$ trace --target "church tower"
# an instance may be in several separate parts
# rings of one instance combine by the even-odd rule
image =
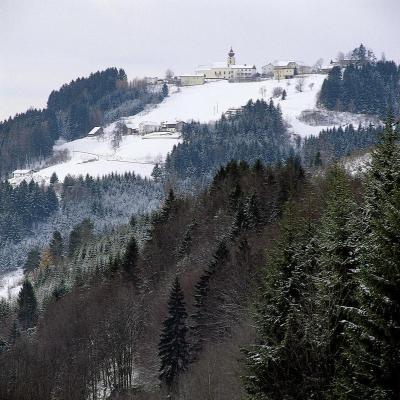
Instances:
[[[235,54],[231,46],[230,52],[228,54],[228,59],[227,63],[228,67],[232,65],[235,65]]]

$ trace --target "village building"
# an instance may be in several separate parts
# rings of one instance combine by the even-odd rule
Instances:
[[[12,176],[13,174],[13,178],[18,178],[25,177],[32,174],[35,171],[31,169],[18,169],[14,171],[13,170]]]
[[[160,124],[153,122],[140,122],[138,126],[138,133],[142,135],[159,131],[160,127]]]
[[[228,54],[227,62],[223,62],[215,63],[209,67],[199,67],[195,73],[203,75],[205,79],[223,79],[233,81],[249,80],[255,77],[257,73],[256,67],[253,65],[249,65],[245,64],[241,65],[236,64],[235,54],[232,48]]]
[[[312,67],[305,64],[305,63],[298,61],[273,61],[275,62],[269,63],[262,67],[262,71],[264,76],[273,76],[276,80],[286,79],[290,79],[297,75],[309,74],[312,73]]]
[[[93,137],[100,136],[104,133],[102,127],[94,127],[88,134],[89,137]]]
[[[262,75],[265,77],[273,77],[274,68],[274,64],[272,63],[268,63],[262,67]]]
[[[178,77],[178,84],[181,86],[190,86],[201,85],[205,83],[205,78],[203,74],[184,74],[179,76]]]
[[[242,111],[243,109],[243,107],[239,107],[241,108],[229,108],[224,114],[224,116],[228,118],[236,115]]]
[[[185,123],[182,121],[164,121],[166,122],[162,122],[161,125],[160,129],[161,131],[174,133],[175,132],[181,132]]]

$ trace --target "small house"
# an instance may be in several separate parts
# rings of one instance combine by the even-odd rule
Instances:
[[[166,121],[161,124],[161,131],[172,132],[178,132],[182,131],[182,130],[184,123],[183,121]]]
[[[31,169],[18,169],[14,171],[13,172],[13,178],[19,178],[27,176],[33,173],[35,171]]]
[[[144,135],[142,134],[146,134],[158,131],[160,127],[160,124],[153,122],[141,122],[138,127],[138,133]]]
[[[93,137],[100,136],[104,133],[102,127],[94,127],[88,134],[89,137]]]

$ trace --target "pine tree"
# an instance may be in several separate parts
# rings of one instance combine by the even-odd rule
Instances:
[[[59,181],[57,174],[54,171],[50,178],[50,184],[53,184]]]
[[[11,328],[9,342],[10,344],[14,344],[21,335],[20,328],[18,323],[17,320],[14,320],[14,321]]]
[[[137,262],[138,264],[139,252],[137,242],[134,236],[132,236],[128,243],[126,250],[126,251],[122,260],[122,267],[124,271],[128,276],[133,277],[136,272]]]
[[[168,316],[163,323],[163,330],[160,338],[159,347],[159,356],[161,360],[160,373],[160,380],[171,390],[176,384],[180,374],[185,371],[188,361],[188,344],[186,339],[187,329],[186,323],[187,315],[185,308],[184,297],[178,278],[176,278],[172,287],[168,303]]]
[[[51,256],[53,260],[53,262],[57,264],[61,260],[63,253],[63,242],[61,234],[59,231],[55,231],[49,245],[50,253]]]
[[[356,285],[354,274],[357,267],[356,255],[358,243],[358,238],[356,234],[358,227],[355,222],[357,218],[357,208],[350,190],[349,180],[344,169],[336,164],[328,172],[327,181],[328,189],[325,206],[317,234],[320,254],[318,260],[319,270],[315,277],[315,284],[316,288],[313,317],[315,319],[314,342],[319,351],[318,355],[321,366],[321,387],[324,383],[327,388],[331,384],[337,373],[342,367],[340,359],[343,348],[343,322],[347,314],[346,310],[356,305],[354,293]]]
[[[220,270],[227,261],[229,256],[229,252],[226,244],[223,239],[218,245],[211,261],[200,278],[195,287],[194,302],[194,313],[190,316],[193,322],[191,329],[192,342],[190,351],[191,361],[196,361],[200,352],[201,352],[206,334],[210,335],[212,333],[210,327],[213,323],[211,313],[209,309],[207,301],[210,288],[210,282],[215,274]]]
[[[28,253],[27,259],[23,267],[24,272],[30,272],[34,270],[39,267],[41,258],[39,249],[35,248],[31,250]]]
[[[38,318],[37,302],[33,287],[29,280],[25,280],[19,293],[18,298],[18,319],[22,329],[27,329],[35,326]]]
[[[151,175],[153,178],[155,182],[159,182],[162,177],[162,170],[159,165],[158,162],[154,167],[152,172]]]
[[[307,319],[302,317],[301,301],[306,283],[307,275],[304,269],[308,264],[302,262],[300,256],[302,249],[309,241],[307,237],[302,235],[304,223],[300,221],[294,209],[294,203],[290,200],[286,208],[281,227],[281,238],[269,256],[260,298],[257,307],[256,322],[261,344],[257,345],[247,353],[247,360],[248,374],[245,378],[245,386],[250,399],[278,399],[309,398],[310,392],[305,391],[305,381],[308,371],[306,363],[311,352],[307,353],[304,349],[304,327],[302,323]]]
[[[396,399],[400,398],[400,265],[400,157],[396,141],[398,137],[393,128],[393,119],[388,117],[382,141],[372,153],[372,159],[365,186],[366,195],[364,216],[366,228],[361,249],[361,258],[362,264],[359,274],[359,306],[350,315],[350,320],[346,325],[346,337],[348,344],[346,358],[353,375],[343,377],[336,387],[337,393],[344,399]]]
[[[168,85],[165,82],[162,87],[162,93],[164,97],[167,97],[169,93]]]

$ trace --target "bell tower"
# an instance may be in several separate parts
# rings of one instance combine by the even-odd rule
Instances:
[[[228,54],[228,58],[227,63],[228,67],[232,65],[235,65],[235,54],[232,48],[232,46]]]

